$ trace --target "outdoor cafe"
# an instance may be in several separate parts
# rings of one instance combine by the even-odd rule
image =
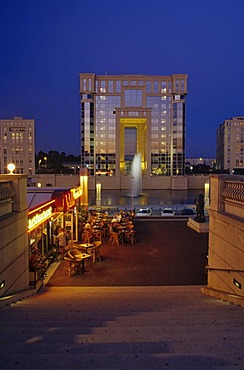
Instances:
[[[109,217],[107,212],[90,211],[82,227],[82,236],[80,242],[76,241],[70,242],[66,249],[66,252],[64,256],[64,260],[66,264],[66,268],[65,273],[70,277],[76,274],[83,274],[87,271],[85,266],[88,260],[94,263],[103,261],[102,252],[102,246],[106,243],[117,246],[127,243],[133,244],[136,243],[134,222],[133,215],[120,211],[112,217]]]

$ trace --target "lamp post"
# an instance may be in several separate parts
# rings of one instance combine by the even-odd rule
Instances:
[[[204,198],[205,207],[209,207],[209,199],[210,185],[208,180],[205,184],[205,200]]]
[[[97,207],[101,207],[101,184],[100,180],[99,183],[97,180],[96,185],[96,205]]]
[[[15,166],[13,163],[9,163],[7,167],[8,171],[9,169],[9,174],[13,174],[16,167]]]
[[[88,203],[88,173],[87,168],[81,168],[80,171],[80,185],[82,189],[83,195],[83,206],[86,210],[87,209],[89,204]]]
[[[47,168],[47,157],[46,156],[44,158],[45,164],[46,170]]]

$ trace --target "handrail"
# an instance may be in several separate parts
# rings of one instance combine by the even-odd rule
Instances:
[[[0,201],[3,201],[8,199],[12,199],[15,195],[15,191],[13,187],[12,186],[12,181],[1,181],[0,184]]]
[[[206,267],[205,265],[205,269],[208,270],[221,271],[230,272],[228,273],[233,272],[244,272],[244,270],[237,269],[225,268],[218,268],[212,267],[207,265]]]
[[[244,183],[243,181],[225,180],[225,186],[222,193],[224,200],[227,201],[243,205],[244,203]]]

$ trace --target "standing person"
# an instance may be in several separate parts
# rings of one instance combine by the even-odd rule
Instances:
[[[67,244],[67,239],[66,234],[64,228],[60,228],[57,237],[59,249],[61,256],[62,260],[64,256],[64,254],[65,248]]]

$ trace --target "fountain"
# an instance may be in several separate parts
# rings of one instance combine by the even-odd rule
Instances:
[[[136,153],[138,154],[135,154],[132,164],[131,177],[131,195],[132,197],[136,197],[140,195],[142,191],[142,180],[141,161],[141,153]]]

